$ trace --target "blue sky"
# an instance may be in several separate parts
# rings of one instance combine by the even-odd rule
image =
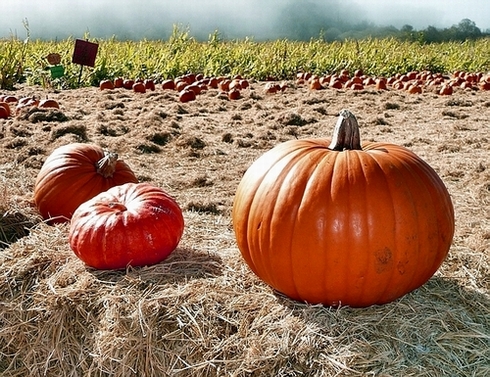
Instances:
[[[278,7],[292,1],[298,4],[301,0],[103,0],[45,0],[34,2],[30,0],[2,0],[2,12],[0,12],[0,37],[7,37],[13,34],[23,37],[25,33],[22,23],[23,19],[28,19],[32,38],[62,39],[68,36],[80,37],[88,30],[92,37],[108,37],[100,34],[116,34],[115,30],[126,30],[128,35],[136,32],[144,35],[145,31],[157,26],[166,26],[171,32],[172,24],[188,25],[191,31],[199,29],[210,33],[222,25],[226,25],[250,36],[254,36],[254,32],[269,33]],[[372,22],[379,26],[393,25],[398,28],[406,24],[412,25],[415,29],[423,29],[431,25],[439,28],[450,27],[465,18],[472,20],[482,31],[490,30],[490,0],[366,0],[305,0],[304,4],[311,2],[332,4],[332,13],[343,19],[358,21],[364,20]]]

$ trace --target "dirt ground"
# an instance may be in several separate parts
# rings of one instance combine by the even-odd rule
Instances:
[[[382,91],[369,87],[363,90],[313,90],[290,82],[287,90],[273,94],[264,93],[265,82],[252,82],[250,88],[242,90],[239,100],[230,100],[213,89],[202,92],[194,102],[180,103],[176,92],[159,88],[142,94],[123,89],[105,90],[86,88],[59,91],[37,87],[21,87],[12,94],[18,97],[29,96],[48,97],[59,101],[60,110],[24,110],[20,115],[0,121],[0,188],[7,207],[23,217],[27,224],[35,225],[33,231],[9,247],[0,250],[1,276],[10,282],[22,279],[12,271],[20,265],[16,258],[30,258],[38,246],[47,255],[59,254],[76,265],[75,270],[83,275],[86,268],[71,255],[66,239],[67,227],[40,224],[34,208],[29,207],[35,178],[45,159],[56,147],[73,142],[94,143],[117,153],[133,170],[140,181],[147,181],[161,187],[175,198],[184,211],[186,229],[178,249],[165,265],[194,258],[196,271],[187,270],[185,280],[171,280],[168,284],[184,287],[194,281],[214,276],[216,266],[198,266],[207,255],[224,270],[234,270],[241,277],[251,273],[240,258],[234,239],[230,215],[236,188],[244,172],[256,158],[277,144],[294,138],[321,137],[330,138],[340,110],[349,108],[359,120],[361,140],[392,142],[409,148],[430,164],[446,184],[455,208],[456,230],[452,248],[437,277],[450,282],[448,296],[458,296],[458,291],[468,291],[488,304],[490,292],[490,92],[457,89],[451,96],[442,96],[431,91],[415,94],[393,89]],[[376,369],[380,374],[395,372],[380,363],[368,362],[369,357],[360,348],[345,358],[328,359],[332,369],[323,366],[323,371],[360,374]],[[436,370],[434,358],[422,364],[405,360],[407,374]],[[488,346],[490,335],[488,319],[478,324]],[[63,261],[51,270],[50,276],[40,272],[45,280],[60,272]],[[5,291],[0,298],[14,302],[16,296]],[[242,286],[243,294],[261,284],[254,279],[254,285]],[[7,370],[21,369],[18,359],[12,356],[16,361]],[[111,280],[108,276],[95,274],[97,280]],[[261,287],[259,291],[273,294],[269,287]],[[221,272],[232,280],[234,273]],[[212,372],[201,368],[202,376]],[[239,278],[237,284],[249,281]],[[4,311],[12,310],[4,303]],[[204,284],[207,291],[213,284]]]
[[[461,90],[450,96],[441,96],[432,92],[411,95],[402,90],[313,90],[292,84],[284,93],[264,94],[265,83],[253,83],[250,88],[241,91],[241,98],[233,101],[219,95],[217,90],[211,89],[199,95],[194,102],[180,103],[176,92],[159,89],[142,94],[123,89],[101,91],[97,88],[55,91],[38,87],[24,87],[13,93],[16,97],[33,96],[56,99],[62,108],[54,111],[24,110],[20,115],[0,121],[1,165],[5,171],[22,169],[24,196],[31,196],[35,178],[45,159],[56,147],[73,142],[95,143],[118,154],[133,169],[140,181],[148,181],[163,188],[176,198],[183,209],[229,217],[237,185],[246,169],[257,157],[279,143],[294,138],[317,137],[330,138],[339,112],[343,107],[350,110],[358,117],[362,140],[391,142],[407,147],[427,161],[441,176],[453,198],[456,209],[456,237],[470,237],[479,251],[485,251],[490,236],[488,204],[489,197],[490,103],[489,92]]]

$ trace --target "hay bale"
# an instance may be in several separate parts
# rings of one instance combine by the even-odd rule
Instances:
[[[0,292],[0,347],[5,370],[14,370],[21,375],[67,376],[72,375],[150,376],[157,375],[188,376],[273,376],[378,375],[406,375],[433,376],[444,370],[463,377],[469,369],[473,375],[482,376],[489,372],[489,296],[459,286],[456,282],[438,275],[420,289],[391,304],[363,309],[340,308],[335,309],[297,303],[276,293],[250,273],[234,246],[232,233],[225,217],[217,221],[215,217],[197,212],[186,212],[187,240],[164,262],[154,266],[123,271],[99,271],[87,268],[74,255],[66,245],[67,225],[52,228],[40,223],[27,238],[23,238],[4,252],[0,260],[2,267],[0,277],[9,288]],[[189,240],[198,238],[203,241],[197,249],[189,246]]]

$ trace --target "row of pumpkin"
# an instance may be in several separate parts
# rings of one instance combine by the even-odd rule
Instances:
[[[234,100],[240,98],[240,90],[245,89],[249,87],[249,81],[238,75],[232,78],[228,78],[223,76],[217,77],[206,77],[202,74],[188,74],[172,79],[165,79],[160,85],[163,90],[167,90],[178,91],[180,102],[187,102],[195,100],[199,94],[211,88],[219,90],[219,95]],[[135,92],[144,93],[149,90],[152,91],[156,89],[155,81],[151,79],[126,79],[119,77],[112,81],[108,79],[100,81],[99,87],[102,90],[124,88]]]
[[[40,99],[34,96],[30,97],[23,97],[19,99],[17,97],[10,95],[0,95],[0,119],[6,119],[10,117],[14,114],[19,114],[22,110],[34,107],[44,109],[55,108],[59,108],[59,104],[56,100],[48,98]],[[13,106],[14,110],[11,110]]]
[[[425,90],[435,92],[441,95],[451,95],[456,88],[468,90],[481,90],[485,91],[490,90],[490,74],[485,74],[481,72],[475,73],[460,71],[456,71],[451,75],[445,75],[428,71],[412,71],[405,74],[398,74],[388,77],[373,77],[364,74],[362,70],[356,70],[352,76],[348,70],[343,70],[338,74],[329,74],[320,76],[305,72],[297,73],[296,85],[306,85],[313,90],[318,90],[327,88],[361,90],[369,87],[373,87],[378,90],[386,90],[390,87],[399,90],[405,90],[412,94],[417,94],[421,93]]]
[[[331,140],[321,139],[291,140],[280,144],[265,153],[250,166],[238,185],[233,204],[232,221],[238,247],[246,263],[257,276],[276,290],[296,300],[335,306],[344,305],[359,307],[390,302],[421,286],[436,272],[448,253],[454,233],[454,209],[445,185],[428,164],[406,148],[388,143],[361,142],[356,116],[347,110],[342,110]],[[183,213],[176,201],[161,189],[149,183],[140,183],[129,166],[114,153],[106,152],[96,145],[76,143],[59,147],[46,159],[35,181],[34,201],[40,213],[50,223],[70,221],[69,244],[75,254],[89,266],[102,269],[113,269],[154,264],[164,260],[178,245],[184,231]]]

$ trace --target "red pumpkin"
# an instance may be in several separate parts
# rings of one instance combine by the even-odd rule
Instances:
[[[101,80],[99,86],[100,90],[110,90],[115,88],[114,84],[111,80],[107,79],[103,80]]]
[[[0,104],[0,119],[7,119],[10,115],[10,111],[5,108],[5,107]]]
[[[135,84],[135,80],[131,79],[126,79],[124,80],[123,81],[123,88],[128,89],[126,90],[130,90],[132,89],[134,84]]]
[[[146,87],[144,83],[140,81],[139,82],[135,82],[132,87],[133,91],[137,93],[146,93]]]
[[[17,103],[18,101],[18,99],[14,96],[10,95],[0,96],[0,101],[8,103]]]
[[[180,102],[184,102],[183,103],[192,101],[196,100],[196,96],[195,92],[191,90],[183,89],[183,90],[179,92],[179,98]]]
[[[232,212],[233,224],[238,246],[245,261],[256,275],[278,291],[296,300],[335,306],[342,305],[361,307],[390,302],[421,286],[435,273],[447,255],[454,233],[454,213],[453,206],[445,185],[429,165],[406,148],[388,143],[368,142],[361,145],[356,117],[347,110],[342,110],[332,141],[325,139],[293,140],[280,144],[260,157],[246,172],[237,189]]]
[[[145,79],[143,83],[144,83],[146,90],[154,91],[156,89],[155,85],[154,80],[150,79]]]
[[[231,84],[231,80],[229,79],[222,79],[218,84],[218,89],[224,92],[227,92],[229,89],[229,85]]]
[[[231,100],[237,100],[239,99],[241,95],[240,90],[236,89],[238,88],[232,88],[228,93],[228,98]]]
[[[122,77],[118,77],[114,79],[114,88],[123,88],[124,86],[124,79]]]
[[[69,220],[76,209],[79,205],[111,187],[129,182],[139,182],[128,165],[117,157],[116,153],[106,152],[99,146],[81,143],[72,143],[55,149],[47,158],[37,176],[34,189],[34,201],[41,215],[51,224],[64,222]]]
[[[201,92],[201,87],[198,85],[194,83],[195,84],[191,84],[185,87],[184,90],[186,90],[193,91],[197,97]]]
[[[486,80],[481,80],[479,84],[479,88],[482,90],[490,90],[490,81]]]
[[[167,79],[163,81],[161,87],[162,85],[162,89],[167,90],[174,90],[175,88],[175,83],[173,79]]]
[[[46,98],[39,101],[38,107],[41,108],[47,109],[48,108],[55,108],[59,109],[60,108],[59,103],[55,100]]]
[[[184,221],[181,210],[177,202],[162,190],[148,183],[128,183],[123,185],[114,187],[98,195],[81,205],[74,213],[70,224],[69,239],[70,246],[77,256],[89,266],[99,269],[121,269],[130,266],[140,266],[156,264],[162,261],[177,247],[184,230]]]
[[[264,92],[267,94],[274,94],[281,90],[280,89],[278,84],[273,82],[267,82],[264,87]]]
[[[343,84],[341,80],[337,78],[333,78],[335,79],[331,80],[329,86],[332,88],[337,89],[341,89],[343,88]]]
[[[10,117],[11,113],[11,110],[9,104],[6,102],[0,102],[0,118],[5,118],[3,119]]]

